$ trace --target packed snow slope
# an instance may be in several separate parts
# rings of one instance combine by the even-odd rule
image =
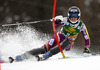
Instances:
[[[86,58],[80,57],[71,58],[63,59],[52,59],[54,58],[43,61],[35,62],[37,61],[28,61],[13,63],[12,64],[6,63],[1,65],[1,70],[100,70],[100,56],[93,56],[89,57],[84,57]]]
[[[62,58],[62,57],[61,53],[60,53],[56,55],[55,55],[47,60],[43,61],[38,61],[40,62],[36,61],[36,59],[34,57],[29,59],[30,60],[26,60],[22,62],[15,62],[11,64],[9,63],[5,63],[1,64],[1,70],[100,70],[100,56],[93,56],[87,57],[83,57],[81,53],[84,51],[82,49],[78,50],[72,49],[73,50],[66,52],[65,50],[64,53],[67,58],[65,59],[59,59],[57,58]],[[10,56],[15,57],[15,56],[23,53],[31,49],[40,47],[46,42],[49,40],[50,36],[39,32],[37,31],[33,28],[26,26],[19,26],[13,30],[12,29],[10,30],[11,29],[4,31],[2,31],[0,35],[0,56],[5,59],[6,59]],[[75,48],[77,48],[76,46]]]

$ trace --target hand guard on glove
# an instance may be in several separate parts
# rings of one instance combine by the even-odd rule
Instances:
[[[86,48],[85,46],[83,54],[84,53],[90,53],[90,52],[89,48]]]
[[[60,19],[56,19],[55,22],[55,24],[57,24],[61,23],[61,20]]]
[[[55,19],[55,24],[57,24],[61,23],[62,20],[63,22],[63,16],[59,15],[60,16],[56,16]]]

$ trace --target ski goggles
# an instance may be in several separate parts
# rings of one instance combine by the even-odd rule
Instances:
[[[77,18],[79,17],[78,14],[78,13],[69,13],[69,18],[74,18],[72,17]]]

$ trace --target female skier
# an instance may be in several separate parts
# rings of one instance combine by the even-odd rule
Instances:
[[[67,12],[68,17],[64,17],[63,19],[59,18],[59,16],[54,18],[57,18],[55,19],[55,23],[56,27],[62,25],[62,26],[61,30],[57,33],[59,40],[59,42],[61,45],[62,50],[66,49],[65,50],[67,51],[71,49],[73,47],[74,43],[75,40],[80,32],[82,32],[82,34],[85,40],[85,44],[84,51],[82,52],[87,53],[91,52],[90,51],[89,49],[90,45],[90,41],[89,36],[87,29],[85,25],[80,19],[81,13],[79,8],[75,6],[70,7],[68,10],[68,14]],[[57,42],[55,36],[54,36],[52,37],[51,38],[51,39],[41,47],[39,48],[33,49],[23,54],[16,56],[15,58],[9,57],[10,63],[12,63],[14,61],[22,61],[22,60],[30,58],[29,54],[30,55],[34,56],[38,58],[38,62],[40,60],[44,60],[60,52],[60,50],[58,46],[57,47]],[[42,58],[41,56],[40,58],[39,54],[43,54]]]

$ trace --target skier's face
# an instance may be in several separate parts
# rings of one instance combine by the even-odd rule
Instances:
[[[69,19],[73,22],[77,22],[77,18],[73,17]]]

